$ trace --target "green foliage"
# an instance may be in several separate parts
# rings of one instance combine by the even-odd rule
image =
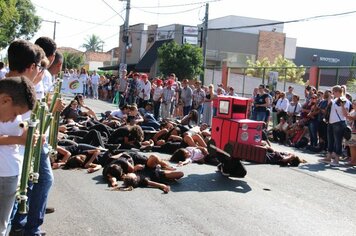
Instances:
[[[76,53],[72,53],[64,52],[63,55],[63,68],[70,69],[77,69],[81,67],[84,63],[84,59],[83,55]]]
[[[356,65],[356,56],[354,53],[350,67],[351,66],[350,70],[349,68],[349,78],[346,84],[347,86],[347,91],[355,93],[356,91],[356,75],[355,68],[354,68]]]
[[[304,84],[303,79],[304,74],[305,76],[305,68],[302,66],[297,66],[291,61],[282,57],[280,54],[275,60],[273,64],[266,58],[261,61],[257,60],[254,64],[251,60],[247,60],[248,67],[249,67],[246,71],[247,75],[255,77],[259,77],[262,78],[263,76],[267,77],[270,71],[277,71],[279,76],[278,81],[282,81],[286,80],[287,82],[291,82],[299,84]]]
[[[203,57],[201,48],[188,44],[178,45],[176,42],[164,43],[158,50],[159,65],[160,72],[167,75],[171,73],[175,73],[179,80],[188,79],[192,79],[196,77],[202,73]]]
[[[103,49],[104,42],[100,39],[100,37],[94,34],[93,34],[87,38],[86,41],[81,47],[85,48],[86,51],[91,51],[95,52],[102,51]]]
[[[1,0],[0,3],[0,48],[3,48],[9,45],[14,39],[19,38],[27,39],[27,40],[31,39],[38,30],[40,26],[40,18],[34,14],[36,13],[35,8],[29,0]]]

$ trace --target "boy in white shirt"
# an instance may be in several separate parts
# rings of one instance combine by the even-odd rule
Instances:
[[[19,126],[19,122],[21,121],[21,115],[34,108],[36,101],[36,94],[32,82],[24,76],[19,77],[11,77],[0,80],[0,110],[2,111],[0,114],[0,204],[0,235],[5,235],[9,219],[14,203],[22,165],[22,156],[19,150],[19,145],[25,145],[27,134],[27,132],[22,132],[22,130]]]

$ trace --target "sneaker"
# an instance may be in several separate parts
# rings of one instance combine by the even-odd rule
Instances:
[[[336,160],[332,160],[332,163],[331,161],[330,166],[337,167],[339,166],[339,162]]]
[[[55,212],[55,208],[51,207],[46,207],[45,212],[45,214],[50,214]]]
[[[222,175],[229,177],[231,175],[225,171],[227,170],[224,171],[224,167],[222,167],[221,170]]]
[[[98,146],[97,149],[101,151],[105,151],[104,152],[109,150],[101,146]]]
[[[217,169],[220,173],[222,170],[222,163],[221,163],[217,165]]]

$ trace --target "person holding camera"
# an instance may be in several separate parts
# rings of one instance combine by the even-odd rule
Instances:
[[[339,160],[342,153],[343,131],[346,125],[346,118],[348,114],[350,103],[346,98],[342,96],[342,90],[341,86],[337,85],[332,88],[332,92],[335,98],[331,100],[330,111],[330,115],[327,121],[328,122],[327,129],[328,150],[327,155],[322,161],[326,162],[330,162],[330,166],[339,166]]]

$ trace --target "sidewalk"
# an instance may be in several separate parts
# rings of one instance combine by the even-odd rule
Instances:
[[[324,180],[356,191],[356,167],[350,167],[341,162],[339,167],[331,167],[329,164],[321,163],[318,160],[325,157],[325,153],[311,153],[303,150],[299,150],[294,148],[274,143],[270,143],[274,148],[279,151],[289,152],[293,153],[306,160],[308,162],[301,165],[297,168],[292,168],[293,170],[302,172],[311,176],[314,176]]]

